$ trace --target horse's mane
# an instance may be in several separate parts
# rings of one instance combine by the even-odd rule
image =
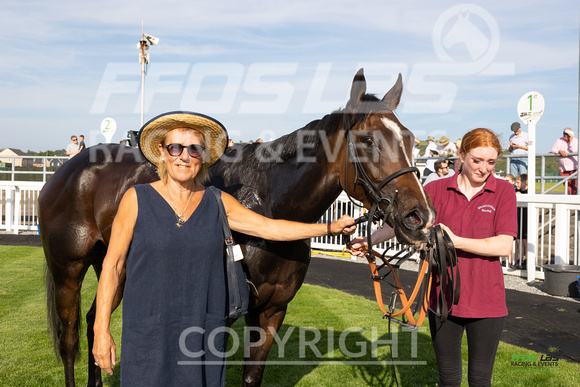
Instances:
[[[273,149],[281,149],[279,155],[283,161],[294,158],[299,147],[298,140],[298,133],[309,131],[301,136],[301,143],[306,144],[315,149],[321,145],[322,139],[320,135],[322,131],[326,133],[326,139],[332,136],[339,130],[343,130],[341,125],[344,121],[345,115],[349,115],[349,123],[353,126],[363,121],[371,114],[378,109],[373,109],[367,107],[376,107],[376,102],[381,101],[373,94],[365,94],[362,99],[361,106],[355,111],[349,111],[349,106],[337,110],[327,115],[320,119],[312,121],[302,128],[273,141],[270,143]],[[363,113],[356,113],[360,111]]]

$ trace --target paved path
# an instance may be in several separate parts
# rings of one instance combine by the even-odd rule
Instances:
[[[501,341],[548,355],[555,355],[548,349],[556,347],[560,352],[560,356],[564,356],[569,360],[580,362],[580,303],[573,301],[568,301],[546,295],[531,294],[508,289],[506,293],[506,298],[509,314],[505,321]],[[349,261],[316,257],[312,260],[304,283],[332,288],[375,301],[374,291],[368,265]],[[409,287],[407,294],[411,294],[410,287],[415,285],[417,273],[407,270],[400,270],[400,277],[403,285]],[[389,286],[383,286],[383,300],[387,303],[390,298],[391,291]],[[377,305],[377,314],[382,314]]]

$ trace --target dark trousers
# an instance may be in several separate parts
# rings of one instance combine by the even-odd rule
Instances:
[[[504,317],[496,318],[464,318],[449,316],[447,322],[441,323],[439,318],[433,312],[429,312],[429,322],[432,340],[437,360],[439,375],[439,386],[461,386],[462,364],[461,347],[463,334],[466,330],[468,346],[468,381],[470,387],[481,386],[491,386],[491,380],[496,353],[503,327]]]

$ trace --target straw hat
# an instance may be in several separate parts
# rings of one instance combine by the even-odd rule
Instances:
[[[228,140],[228,136],[227,131],[221,123],[211,117],[198,113],[183,111],[174,111],[159,115],[146,123],[140,130],[138,136],[138,142],[141,152],[146,159],[156,166],[162,159],[162,155],[159,149],[158,144],[162,142],[167,133],[176,128],[186,128],[193,129],[202,134],[204,138],[205,148],[203,161],[210,166],[216,163],[224,152],[227,146]]]
[[[440,146],[444,146],[448,144],[450,141],[449,137],[443,136],[435,143]]]
[[[435,141],[435,140],[434,136],[428,136],[427,139],[427,141]]]

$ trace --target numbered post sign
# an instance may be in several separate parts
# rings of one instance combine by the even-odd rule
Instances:
[[[517,106],[518,114],[519,118],[527,125],[530,123],[536,124],[539,120],[543,114],[545,106],[545,101],[543,96],[538,92],[533,91],[525,94],[521,97],[519,101]]]
[[[114,134],[116,131],[116,123],[114,119],[112,118],[105,118],[101,123],[101,133],[105,136],[106,142],[107,143],[111,143],[112,138]]]

